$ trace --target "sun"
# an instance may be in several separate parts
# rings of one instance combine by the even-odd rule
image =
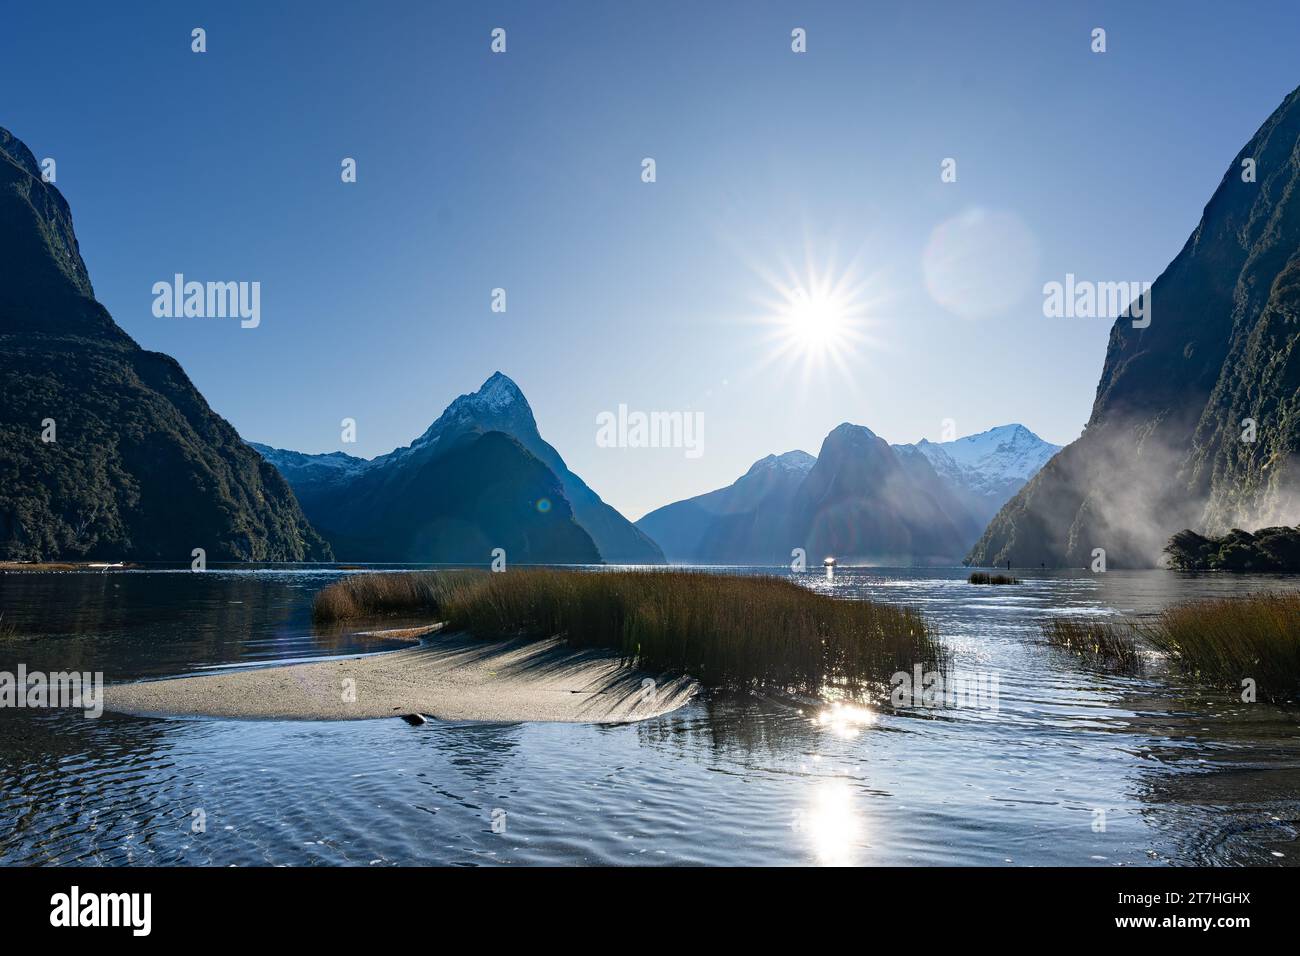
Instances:
[[[791,295],[785,315],[788,337],[805,351],[818,353],[843,346],[849,329],[849,305],[817,291],[798,288]]]
[[[777,388],[796,383],[804,394],[853,394],[878,372],[878,354],[890,350],[889,327],[896,321],[897,291],[891,279],[891,251],[869,232],[859,238],[857,251],[841,259],[838,239],[813,240],[813,232],[806,228],[801,251],[786,232],[765,241],[753,236],[731,238],[741,262],[755,283],[747,295],[748,308],[727,320],[749,329],[735,344],[749,356],[749,362],[737,372],[745,378],[760,379]]]
[[[768,351],[761,366],[777,363],[801,367],[806,383],[816,379],[833,367],[852,381],[850,366],[861,353],[878,345],[870,333],[874,323],[872,316],[880,297],[873,295],[872,280],[861,278],[853,268],[837,272],[832,265],[817,269],[810,258],[801,274],[787,268],[782,280],[763,275],[769,294],[761,299],[758,319],[766,328]]]

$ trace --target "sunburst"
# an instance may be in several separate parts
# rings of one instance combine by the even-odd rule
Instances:
[[[849,378],[853,361],[881,344],[872,333],[876,323],[875,315],[883,300],[878,276],[863,276],[856,262],[840,271],[831,261],[819,268],[810,250],[801,271],[787,264],[780,275],[758,272],[768,289],[758,300],[760,310],[756,319],[766,328],[765,343],[769,349],[760,363],[760,369],[775,365],[800,370],[805,385],[832,370]]]

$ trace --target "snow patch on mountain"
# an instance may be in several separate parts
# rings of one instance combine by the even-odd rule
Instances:
[[[773,471],[795,474],[806,474],[816,462],[815,456],[801,450],[794,450],[779,455],[771,454],[755,462],[746,473],[746,477],[757,475],[764,472]]]
[[[335,480],[348,479],[364,470],[372,463],[368,460],[337,451],[323,454],[310,454],[276,448],[255,442],[246,443],[288,478],[295,476],[310,477],[314,480]]]

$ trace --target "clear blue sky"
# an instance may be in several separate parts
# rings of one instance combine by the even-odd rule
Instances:
[[[1040,286],[1067,273],[1104,281],[1153,280],[1182,245],[1232,157],[1299,80],[1300,4],[1266,3],[578,2],[377,3],[86,3],[10,5],[0,37],[1,122],[42,157],[53,156],[99,299],[141,345],[175,355],[212,405],[250,439],[311,452],[339,449],[339,419],[358,420],[357,454],[371,456],[410,442],[455,397],[500,368],[523,387],[546,437],[599,493],[633,519],[663,503],[728,483],[764,454],[800,447],[812,452],[839,421],[861,422],[892,442],[938,437],[947,417],[962,435],[1016,420],[1058,444],[1076,437],[1090,410],[1110,322],[1044,318]],[[769,361],[768,331],[751,318],[785,260],[802,264],[808,247],[818,268],[858,256],[858,273],[871,276],[872,345],[807,381],[794,363]],[[936,228],[982,215],[991,232],[971,234],[978,273],[1006,279],[974,295],[1010,298],[976,316],[953,314],[927,288],[923,257]],[[154,318],[150,286],[178,271],[196,279],[261,281],[262,326],[245,331],[234,321]],[[622,403],[639,410],[700,410],[705,416],[704,451],[597,448],[595,416]],[[358,159],[359,182],[340,183],[342,157]],[[508,53],[489,53],[489,32],[507,29]],[[790,52],[791,28],[807,28],[808,53]],[[190,30],[207,29],[209,52],[190,53]],[[508,312],[490,312],[490,289],[507,288]],[[942,158],[958,160],[958,182],[939,182]],[[1091,53],[1089,32],[1106,28],[1108,52]],[[640,182],[644,156],[656,158],[658,182]]]

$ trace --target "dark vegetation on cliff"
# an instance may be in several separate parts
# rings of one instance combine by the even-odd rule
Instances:
[[[54,185],[44,182],[32,152],[0,128],[0,262],[4,262],[4,280],[0,285],[0,558],[23,560],[123,558],[189,563],[193,548],[203,548],[209,560],[306,560],[330,558],[330,549],[311,527],[281,475],[247,446],[229,423],[213,412],[173,358],[139,348],[97,301],[78,247],[67,203]]]

